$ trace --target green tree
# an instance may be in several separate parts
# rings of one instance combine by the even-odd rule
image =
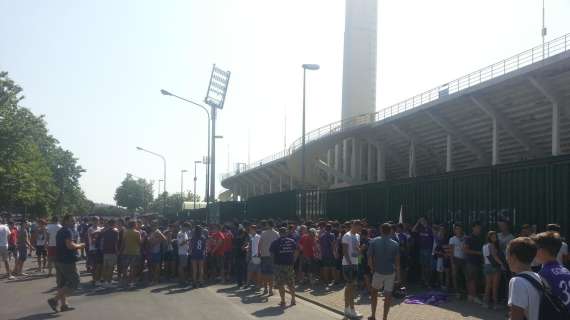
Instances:
[[[7,72],[0,72],[0,201],[6,210],[15,211],[27,211],[37,215],[44,216],[51,213],[72,213],[77,214],[76,210],[84,211],[89,209],[88,203],[79,184],[79,178],[85,170],[78,165],[77,160],[71,152],[61,148],[58,141],[53,137],[49,133],[43,116],[36,116],[28,109],[19,105],[23,99],[22,88],[17,85],[9,78]]]
[[[114,198],[118,206],[127,208],[131,212],[138,210],[146,211],[149,208],[150,204],[153,200],[153,185],[144,179],[134,179],[132,175],[128,174],[116,190]]]

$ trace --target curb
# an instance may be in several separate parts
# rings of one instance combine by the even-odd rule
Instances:
[[[317,300],[310,298],[306,297],[303,295],[301,295],[296,292],[295,294],[296,298],[298,298],[305,301],[316,305],[327,310],[342,316],[344,316],[344,312],[342,312],[342,311],[325,304],[317,301]],[[289,289],[285,291],[290,294]]]

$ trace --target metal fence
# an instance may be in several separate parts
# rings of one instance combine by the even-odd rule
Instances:
[[[564,52],[570,50],[570,33],[560,37],[496,63],[419,94],[386,108],[373,113],[361,115],[329,124],[307,133],[305,137],[307,143],[351,129],[374,122],[385,121],[394,116],[422,105],[450,95],[522,68]],[[246,165],[241,171],[230,172],[222,175],[222,180],[243,172],[256,168],[286,157],[292,154],[301,147],[302,137],[293,142],[290,147],[262,159]]]

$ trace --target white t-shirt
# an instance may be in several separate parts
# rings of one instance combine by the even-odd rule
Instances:
[[[343,255],[342,265],[358,265],[358,258],[359,254],[358,250],[360,241],[360,237],[359,234],[354,234],[350,231],[349,231],[343,235],[341,241],[343,245],[346,244],[348,249],[348,255],[350,258],[350,263],[346,259],[345,255]]]
[[[189,253],[189,237],[188,233],[183,231],[179,231],[177,235],[178,253],[178,255],[188,255]]]
[[[48,239],[48,243],[50,247],[55,247],[56,245],[56,236],[57,232],[63,227],[59,224],[60,223],[56,224],[51,223],[47,225]]]
[[[3,224],[0,224],[0,248],[8,248],[8,242],[9,236],[11,232],[8,226]]]
[[[490,244],[488,243],[482,247],[482,252],[484,259],[484,264],[487,265],[491,265],[491,263],[488,257],[491,255]]]
[[[464,242],[464,237],[462,238],[458,238],[457,236],[453,236],[449,241],[449,245],[453,245],[453,257],[461,259],[465,259],[465,254],[463,250]]]
[[[88,229],[88,233],[89,251],[93,251],[97,250],[97,248],[96,243],[92,241],[93,239],[92,235],[96,232],[101,231],[99,230],[103,229],[97,226],[92,226]]]
[[[509,291],[508,306],[516,306],[523,309],[527,320],[537,320],[539,315],[540,299],[540,294],[534,287],[534,286],[525,279],[513,276],[509,283]],[[533,276],[537,281],[541,281],[539,275],[531,271],[527,271],[522,273]]]
[[[260,235],[256,233],[256,234],[252,236],[250,234],[251,244],[251,253],[252,257],[259,257],[259,244],[261,237]]]
[[[560,264],[563,265],[564,265],[563,260],[564,255],[568,255],[568,245],[566,242],[562,242],[562,245],[557,255],[557,259]]]

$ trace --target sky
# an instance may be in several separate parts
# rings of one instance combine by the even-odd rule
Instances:
[[[163,154],[167,161],[167,192],[179,192],[181,187],[181,169],[189,170],[184,177],[184,191],[192,190],[193,163],[206,155],[206,114],[197,107],[160,94],[162,88],[200,103],[205,97],[212,64],[232,72],[224,109],[218,113],[217,133],[224,138],[217,141],[217,191],[221,191],[220,175],[235,168],[235,163],[259,160],[282,149],[301,136],[302,85],[302,63],[318,63],[322,69],[307,75],[307,131],[340,120],[345,0],[134,0],[62,1],[0,0],[0,70],[5,70],[24,90],[25,99],[22,104],[38,115],[45,115],[49,130],[65,148],[72,151],[86,171],[80,182],[87,196],[93,201],[112,204],[115,190],[127,173],[157,182],[162,176],[162,163],[159,158],[136,150],[138,146]],[[540,0],[379,0],[378,25],[377,111],[412,96],[541,44],[542,5]],[[570,0],[546,0],[547,41],[570,32]],[[198,194],[204,195],[204,166],[197,165]]]

